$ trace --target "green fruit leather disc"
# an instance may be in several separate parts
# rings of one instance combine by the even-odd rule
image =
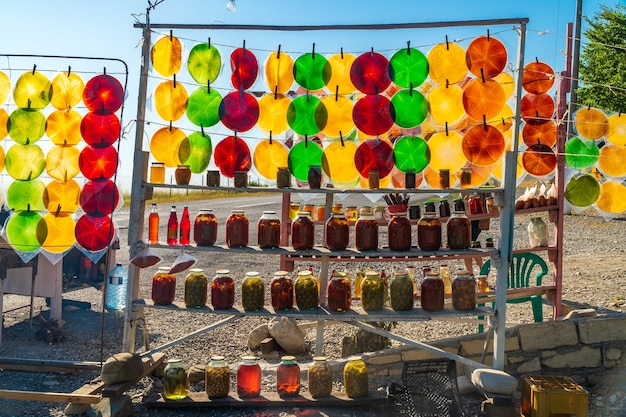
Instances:
[[[393,153],[396,166],[400,171],[405,173],[411,170],[418,173],[423,171],[430,161],[430,150],[426,141],[420,137],[416,136],[405,136],[396,140],[393,147]]]
[[[589,174],[582,174],[571,178],[567,184],[564,194],[565,199],[574,206],[579,207],[586,207],[591,205],[596,202],[600,194],[600,185],[597,179],[593,176]]]
[[[32,109],[17,109],[10,114],[7,126],[10,137],[16,142],[24,145],[38,141],[44,135],[46,124],[46,117],[40,111]]]
[[[46,187],[42,180],[36,179],[37,180],[25,181],[16,181],[12,182],[7,191],[7,204],[10,209],[14,211],[25,211],[29,210],[34,211],[40,211],[45,209],[43,198],[43,194]]]
[[[38,250],[46,239],[48,231],[45,223],[40,214],[34,211],[17,212],[9,218],[6,225],[6,232],[8,241],[15,250],[23,252],[30,252]]]
[[[308,172],[311,165],[322,166],[322,159],[323,151],[320,145],[312,141],[308,140],[309,141],[302,141],[293,146],[290,151],[288,157],[288,165],[291,172],[298,180],[306,182],[308,181]]]
[[[297,58],[294,64],[293,71],[295,81],[302,87],[309,90],[317,90],[322,88],[329,82],[331,75],[331,67],[327,60],[324,56],[317,53],[306,53]]]
[[[421,85],[427,77],[429,72],[429,67],[427,57],[420,51],[413,48],[404,48],[395,53],[390,60],[390,76],[392,81],[397,85],[404,88],[415,88]]]
[[[400,90],[392,97],[391,102],[392,106],[395,111],[393,120],[399,127],[408,129],[416,127],[424,121],[428,114],[428,104],[425,98],[420,92],[413,90]]]
[[[599,148],[595,142],[590,140],[583,140],[578,137],[573,137],[565,143],[565,161],[568,166],[574,169],[579,169],[591,167],[597,162],[600,152]]]
[[[194,125],[199,126],[208,127],[213,126],[220,121],[219,112],[220,105],[222,98],[218,91],[214,88],[200,87],[192,92],[188,99],[186,111],[187,117]]]
[[[320,132],[326,125],[328,118],[328,114],[326,108],[318,97],[307,94],[297,97],[291,102],[287,111],[287,120],[289,125],[298,135],[305,136],[305,135],[312,136]]]
[[[16,106],[25,109],[43,109],[49,104],[52,96],[52,84],[46,76],[37,71],[33,72],[29,71],[22,74],[17,80],[13,91],[13,95]]]
[[[14,144],[7,152],[5,157],[6,169],[10,176],[17,180],[31,180],[37,178],[43,171],[45,167],[45,161],[44,154],[40,147],[36,145],[30,145]]]
[[[192,173],[202,173],[208,168],[212,153],[212,145],[210,136],[199,132],[194,132],[181,142],[178,152],[179,158],[182,164],[189,166]]]
[[[187,65],[189,73],[196,82],[201,85],[206,86],[216,80],[221,70],[221,65],[222,65],[220,53],[215,46],[203,43],[201,44],[196,44],[191,50],[189,54]]]

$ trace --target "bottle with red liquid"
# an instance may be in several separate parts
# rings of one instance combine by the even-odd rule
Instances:
[[[270,284],[270,302],[274,310],[287,310],[293,308],[294,298],[294,284],[287,271],[277,271]]]
[[[170,214],[168,221],[167,232],[167,244],[172,246],[178,245],[178,220],[176,212],[176,207],[172,205],[171,209]]]
[[[276,375],[277,394],[282,397],[295,396],[299,394],[300,388],[300,369],[294,356],[282,356],[280,364],[277,366]]]
[[[237,393],[240,398],[253,398],[259,396],[261,391],[262,372],[255,356],[242,356],[242,362],[239,366],[237,372]]]
[[[191,227],[189,214],[188,207],[184,206],[183,212],[181,217],[180,226],[179,245],[189,245],[190,241],[190,235]]]
[[[216,276],[212,279],[211,286],[211,303],[214,309],[230,309],[234,305],[235,291],[235,283],[232,277],[230,277],[230,270],[216,270]]]
[[[158,236],[159,230],[159,216],[157,212],[156,203],[152,203],[152,206],[148,221],[148,244],[158,244],[159,240]]]

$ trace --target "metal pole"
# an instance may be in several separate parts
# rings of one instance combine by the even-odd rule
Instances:
[[[572,116],[576,109],[577,103],[578,73],[580,54],[581,22],[582,24],[582,0],[577,0],[576,5],[576,10],[573,42],[572,51],[572,57],[571,68],[568,68],[571,75],[570,100],[568,108],[568,120],[567,139],[573,136],[573,120]]]

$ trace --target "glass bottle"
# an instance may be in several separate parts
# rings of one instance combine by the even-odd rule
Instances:
[[[467,270],[460,270],[456,272],[452,285],[452,305],[455,310],[464,311],[472,310],[476,308],[476,283],[471,273]]]
[[[331,395],[333,382],[332,375],[332,368],[327,362],[326,357],[320,356],[313,357],[314,362],[308,369],[307,373],[308,387],[310,395],[314,398],[318,398],[327,397]]]
[[[242,280],[241,289],[242,305],[244,310],[249,311],[258,311],[264,308],[265,298],[264,280],[260,276],[259,272],[251,271],[246,273],[243,282]]]
[[[164,393],[164,397],[169,400],[180,400],[186,398],[189,392],[189,384],[186,366],[181,359],[175,358],[177,359],[169,359],[165,368],[163,376]]]
[[[422,218],[419,219],[417,225],[417,244],[420,249],[426,251],[435,251],[440,249],[442,242],[442,226],[440,221],[434,212],[428,212],[427,210]]]
[[[437,272],[429,271],[421,283],[421,305],[423,310],[432,312],[444,310],[444,284]]]
[[[348,360],[343,369],[344,384],[346,395],[350,398],[358,398],[367,397],[369,389],[368,384],[368,372],[367,367],[361,356],[351,356]]]
[[[247,247],[249,240],[249,222],[243,210],[232,210],[226,221],[226,242],[229,248],[240,247]]]
[[[409,220],[406,216],[406,212],[395,212],[392,216],[388,223],[388,243],[390,251],[407,251],[411,249],[411,225]]]
[[[375,219],[372,210],[370,206],[365,206],[360,209],[359,217],[355,225],[355,243],[356,249],[361,251],[374,250],[378,250],[378,223]]]
[[[184,206],[182,215],[181,217],[180,226],[179,245],[189,245],[190,241],[190,233],[191,229],[190,224],[190,220],[188,208],[187,206]]]
[[[456,250],[469,249],[471,242],[471,223],[463,211],[454,211],[452,215],[448,220],[446,224],[448,247],[452,250]]]
[[[277,271],[270,284],[270,301],[274,310],[287,310],[293,308],[294,298],[294,292],[293,283],[287,271]]]
[[[318,286],[317,281],[310,270],[298,271],[298,273],[294,285],[296,304],[299,310],[313,310],[317,308],[319,303],[318,296]]]
[[[444,284],[444,295],[452,295],[452,276],[451,272],[449,268],[446,264],[442,264],[440,267],[439,273],[442,280]]]
[[[297,250],[308,250],[313,248],[315,235],[314,234],[314,222],[312,221],[308,212],[300,211],[296,218],[292,223],[291,227],[292,243],[292,247]]]
[[[280,220],[275,211],[264,211],[257,224],[257,240],[259,248],[276,248],[280,246],[280,226],[281,228]]]
[[[414,291],[413,282],[409,273],[404,271],[400,271],[395,273],[389,285],[390,303],[391,308],[395,311],[407,311],[412,309],[414,300],[413,295]]]
[[[172,274],[169,273],[169,267],[159,267],[157,272],[154,275],[152,279],[151,298],[154,304],[163,305],[171,304],[174,300],[175,296],[176,282],[176,277]]]
[[[211,246],[215,244],[217,237],[217,220],[211,209],[201,209],[194,219],[194,242],[199,246]]]
[[[364,277],[362,272],[361,269],[357,269],[356,274],[355,272],[354,291],[354,295],[356,299],[360,299],[362,295],[362,282]]]
[[[208,279],[201,268],[192,268],[185,279],[184,292],[184,301],[187,308],[195,307],[197,308],[206,306],[208,294]]]
[[[282,356],[280,364],[277,366],[276,377],[277,393],[281,396],[289,397],[298,395],[300,390],[300,369],[294,356]]]
[[[350,227],[347,219],[340,213],[333,213],[331,217],[325,221],[325,232],[324,234],[326,247],[331,250],[342,250],[346,249],[349,243],[349,233]]]
[[[148,221],[148,244],[159,244],[159,216],[157,211],[157,207],[156,203],[152,203],[151,210]]]
[[[239,366],[237,372],[237,393],[240,398],[253,398],[259,396],[261,391],[262,371],[255,356],[242,356],[242,362]]]
[[[230,277],[230,270],[217,270],[216,275],[211,282],[211,303],[214,309],[230,309],[234,305],[235,291],[235,283],[232,277]]]
[[[366,311],[378,311],[383,309],[385,298],[385,286],[380,274],[374,271],[367,271],[361,285],[361,302],[362,308]]]
[[[170,214],[168,221],[167,232],[167,245],[178,245],[178,220],[176,212],[176,207],[172,205],[171,209]]]
[[[328,291],[327,289],[328,297],[327,302],[329,310],[338,311],[348,311],[351,306],[351,285],[350,280],[344,272],[334,272],[328,284]]]
[[[209,363],[206,367],[205,372],[205,390],[209,398],[223,398],[229,395],[230,387],[230,370],[225,360],[224,356],[212,356]]]

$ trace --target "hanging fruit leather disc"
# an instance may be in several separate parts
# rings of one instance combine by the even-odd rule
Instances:
[[[96,252],[105,249],[113,239],[115,236],[115,230],[113,222],[109,216],[95,217],[88,214],[83,214],[76,223],[75,232],[76,241],[80,246],[89,251]]]
[[[356,89],[350,78],[350,70],[356,58],[354,55],[347,53],[337,54],[331,56],[328,60],[329,64],[331,67],[331,76],[327,84],[328,88],[330,92],[342,95],[346,95],[354,93]]]
[[[64,213],[73,213],[78,209],[79,205],[80,187],[76,181],[71,180],[64,182],[53,180],[46,187],[43,194],[43,202],[47,211],[51,213],[55,213],[58,211]]]
[[[322,166],[322,147],[316,143],[310,140],[307,140],[296,143],[289,152],[288,159],[288,166],[293,176],[297,179],[304,182],[308,182],[308,174],[310,166]]]
[[[504,167],[503,158],[499,160],[491,166],[491,175],[497,180],[502,182],[503,180],[504,171],[503,169]],[[522,164],[523,154],[519,152],[517,156],[516,171],[516,183],[518,186],[527,174]]]
[[[240,90],[246,90],[252,87],[257,77],[259,69],[257,58],[251,51],[243,48],[237,48],[232,52],[230,57],[231,73],[231,82],[234,88]]]
[[[47,227],[40,214],[34,211],[27,211],[12,214],[9,218],[6,224],[6,232],[8,243],[16,250],[22,252],[30,252],[38,250],[46,239],[48,234]]]
[[[181,164],[179,157],[179,149],[186,136],[182,130],[175,128],[163,127],[156,131],[153,135],[150,141],[150,150],[155,160],[164,163],[166,167],[175,167]]]
[[[298,135],[305,136],[313,136],[320,132],[326,125],[328,120],[328,113],[326,108],[318,97],[306,94],[295,98],[290,104],[287,113],[287,120],[289,125]]]
[[[438,171],[431,168],[427,166],[422,173],[423,179],[431,188],[439,189],[441,188],[440,181],[440,176]],[[453,189],[455,186],[455,184],[451,182],[456,178],[452,176],[450,178],[450,185]]]
[[[557,137],[557,126],[554,120],[550,119],[540,124],[525,123],[522,132],[522,138],[524,143],[528,146],[538,143],[541,143],[552,148],[556,143]]]
[[[57,215],[53,213],[48,213],[43,217],[47,230],[47,236],[42,245],[43,249],[51,253],[63,253],[72,248],[76,241],[75,232],[75,223],[71,215],[65,214],[61,214]]]
[[[554,100],[549,94],[545,93],[540,95],[530,94],[523,95],[520,105],[520,113],[524,121],[530,124],[541,124],[546,122],[552,118],[555,108]]]
[[[484,82],[480,79],[474,79],[465,87],[463,95],[463,105],[468,115],[476,120],[482,121],[484,117],[489,120],[497,116],[502,110],[505,104],[505,93],[500,84],[495,81],[488,79]]]
[[[257,127],[266,134],[278,135],[285,132],[288,128],[287,115],[291,102],[289,98],[281,94],[266,94],[259,101],[259,119],[257,123]]]
[[[394,166],[394,156],[393,149],[389,142],[379,139],[369,139],[360,144],[356,152],[354,160],[357,169],[364,178],[368,178],[370,169],[378,169],[379,171],[380,178],[386,177],[391,171]]]
[[[457,123],[462,120],[466,113],[463,104],[463,91],[458,85],[452,84],[447,87],[445,85],[437,86],[428,93],[428,102],[430,106],[430,113],[433,119],[438,125],[443,126],[448,122],[448,126],[453,126]]]
[[[347,137],[350,132],[355,128],[354,122],[352,116],[354,105],[352,101],[347,98],[342,96],[329,95],[321,98],[321,104],[325,107],[327,114],[327,122],[321,131],[327,136],[333,138]]]
[[[110,146],[116,142],[120,135],[121,129],[120,119],[114,114],[112,113],[104,115],[92,112],[85,115],[81,121],[80,130],[82,136],[86,143],[92,146],[99,147],[103,147]]]
[[[55,146],[50,149],[46,155],[46,171],[50,177],[60,181],[66,181],[71,179],[80,173],[79,162],[79,149],[73,146]]]
[[[359,172],[356,168],[353,162],[357,151],[357,145],[354,141],[348,140],[344,140],[342,145],[342,141],[334,141],[325,147],[323,151],[322,164],[323,171],[333,183],[342,184],[353,183],[357,181],[359,177]]]
[[[212,144],[210,136],[201,132],[192,132],[185,140],[184,138],[179,147],[178,154],[181,164],[188,165],[192,173],[203,173],[209,165],[212,153]]]
[[[4,169],[5,161],[5,153],[3,148],[1,146],[0,149],[0,172]]]
[[[81,142],[82,138],[80,131],[80,127],[82,120],[81,114],[74,110],[64,111],[57,110],[53,112],[47,117],[46,124],[46,134],[53,144],[58,145],[67,145],[71,146],[76,145]]]
[[[4,103],[4,101],[8,98],[10,91],[11,86],[11,82],[4,72],[0,71],[0,104]]]
[[[0,108],[0,140],[3,140],[8,134],[7,123],[9,119],[9,115],[8,114],[4,108]]]
[[[283,52],[271,52],[265,62],[265,82],[270,92],[278,94],[286,94],[290,89],[294,82],[293,68],[294,64],[293,59],[287,54]]]
[[[398,86],[405,88],[416,88],[423,84],[428,76],[429,71],[427,58],[422,52],[414,48],[403,48],[395,53],[389,61],[389,70],[391,80]]]
[[[618,146],[610,144],[601,148],[598,163],[598,168],[607,176],[619,178],[626,176],[626,158],[626,146]]]
[[[462,145],[463,138],[457,131],[449,131],[447,136],[445,132],[439,132],[432,135],[428,141],[431,157],[429,167],[435,171],[438,175],[439,170],[444,169],[449,169],[451,173],[458,171],[462,167],[466,164],[467,160],[463,152]],[[437,185],[439,181],[437,177]]]
[[[214,162],[224,176],[231,178],[235,177],[235,172],[240,171],[249,171],[251,167],[251,154],[248,146],[244,140],[233,136],[229,136],[218,143],[215,148],[214,155]]]
[[[420,137],[416,136],[405,136],[395,140],[393,147],[394,160],[398,170],[404,173],[411,170],[415,173],[422,172],[429,162],[431,157],[430,150],[426,141]]]
[[[43,201],[43,194],[46,187],[42,180],[36,179],[37,180],[25,181],[14,181],[9,185],[6,196],[6,201],[7,205],[11,210],[16,212],[29,210],[34,211],[42,211],[45,207]]]
[[[505,132],[512,127],[512,123],[514,118],[513,111],[509,105],[505,104],[501,112],[493,119],[487,120],[487,124],[489,124],[496,128],[501,132]]]
[[[164,77],[170,77],[180,71],[182,60],[182,45],[179,39],[173,36],[163,36],[155,42],[151,49],[150,55],[153,68],[159,74]]]
[[[217,89],[213,88],[209,89],[205,87],[200,87],[193,91],[189,97],[186,104],[186,111],[187,117],[194,125],[199,126],[208,127],[213,126],[220,121],[220,114],[219,114],[222,98]]]
[[[593,140],[597,140],[603,137],[607,133],[608,127],[608,121],[605,114],[600,110],[593,108],[580,108],[575,114],[575,126],[579,135],[587,139]]]
[[[601,210],[608,213],[620,213],[626,210],[626,185],[618,181],[610,180],[603,182],[600,186],[600,194],[596,202],[596,206]]]
[[[479,187],[484,184],[489,180],[492,170],[492,166],[480,166],[469,163],[463,168],[468,168],[471,173],[471,179],[470,183],[468,187],[473,188]],[[460,181],[460,177],[461,171],[457,171],[455,174],[456,178]]]
[[[583,174],[581,175],[576,175],[571,178],[565,187],[564,196],[567,201],[574,206],[579,207],[587,207],[596,202],[600,194],[600,185],[597,179],[593,175],[587,174]]]
[[[111,146],[103,148],[97,148],[90,146],[86,146],[80,153],[78,160],[78,166],[85,177],[90,180],[109,179],[113,177],[117,171],[118,161],[118,153],[116,149]]]
[[[155,108],[159,116],[166,121],[175,121],[179,119],[185,114],[188,98],[187,92],[182,83],[175,83],[172,81],[165,81],[157,86],[154,93]]]
[[[467,67],[472,74],[478,78],[493,78],[502,72],[507,63],[507,50],[503,43],[497,39],[489,36],[482,36],[473,40],[469,45],[466,52],[466,61]]]
[[[317,90],[323,88],[327,84],[330,79],[331,73],[331,69],[330,65],[325,57],[317,53],[306,53],[296,59],[293,69],[294,80],[303,88],[309,90]]]
[[[429,72],[430,77],[434,82],[442,85],[459,83],[464,78],[467,73],[466,56],[466,52],[462,47],[454,43],[449,42],[439,44],[432,48],[428,54]]]
[[[538,62],[531,62],[526,65],[523,70],[522,81],[522,86],[526,92],[533,94],[538,94],[547,93],[553,86],[555,79],[555,75],[553,69],[548,64],[536,61]]]
[[[109,216],[115,209],[119,202],[119,192],[114,182],[107,180],[90,180],[82,188],[80,196],[80,204],[83,211],[95,217]]]
[[[251,129],[257,123],[259,116],[259,106],[257,100],[252,94],[241,91],[236,91],[228,94],[224,97],[220,104],[219,111],[219,117],[225,127],[236,132],[245,132]]]
[[[394,109],[393,120],[400,128],[410,129],[416,127],[422,123],[426,118],[428,114],[428,104],[425,97],[420,92],[413,90],[401,90],[394,94],[391,100],[392,109]]]
[[[352,82],[357,89],[363,93],[370,95],[383,93],[391,83],[391,79],[389,73],[389,61],[385,56],[379,53],[372,52],[368,52],[362,54],[356,58],[351,68],[350,77]]]
[[[45,167],[45,161],[44,154],[40,147],[36,145],[27,145],[15,144],[7,151],[5,159],[6,170],[13,179],[20,180],[32,180],[38,177],[43,171]]]
[[[14,141],[23,145],[35,143],[37,141],[42,137],[45,131],[46,118],[41,111],[33,109],[24,109],[18,108],[10,114],[7,126],[9,134]]]
[[[367,95],[357,101],[353,109],[353,119],[355,124],[358,129],[367,134],[372,136],[381,135],[388,131],[392,126],[395,115],[393,107],[389,99],[381,95]]]
[[[542,144],[534,144],[526,149],[523,153],[522,158],[522,164],[525,170],[530,174],[539,177],[543,177],[552,173],[556,167],[557,159],[556,161],[556,156],[552,148]]]
[[[16,82],[14,87],[13,94],[15,105],[20,108],[27,109],[43,109],[49,104],[52,96],[52,85],[49,79],[37,70],[36,72],[26,72],[21,75]]]
[[[505,98],[507,101],[512,98],[515,90],[515,81],[513,77],[510,73],[506,72],[502,72],[492,79],[501,85],[505,93]]]
[[[122,86],[117,79],[109,75],[102,74],[91,78],[87,83],[83,91],[83,101],[88,110],[102,115],[112,114],[121,108],[124,98],[124,91]]]
[[[574,169],[580,169],[592,167],[597,162],[600,152],[598,147],[595,142],[587,140],[583,140],[578,137],[574,137],[565,142],[565,161],[568,166]]]
[[[286,167],[288,164],[288,151],[283,144],[275,140],[266,139],[262,141],[255,147],[253,159],[254,165],[258,173],[265,178],[269,180],[276,180],[277,176],[278,167]]]
[[[607,121],[608,125],[606,134],[606,138],[609,143],[619,146],[623,146],[626,145],[626,114],[616,113],[608,117]],[[0,133],[0,139],[2,136]]]
[[[483,166],[487,166],[496,162],[503,154],[505,146],[505,142],[501,132],[493,126],[487,125],[482,126],[475,126],[469,129],[465,134],[463,138],[462,145],[463,152],[468,161],[474,165]]]
[[[78,105],[82,99],[84,88],[84,83],[81,77],[75,73],[62,72],[57,74],[52,81],[52,95],[50,104],[58,110],[68,110]]]
[[[207,87],[209,83],[215,82],[221,70],[221,57],[219,51],[214,45],[209,46],[207,43],[201,43],[195,45],[191,50],[188,57],[187,66],[189,73],[196,82],[201,85]]]

